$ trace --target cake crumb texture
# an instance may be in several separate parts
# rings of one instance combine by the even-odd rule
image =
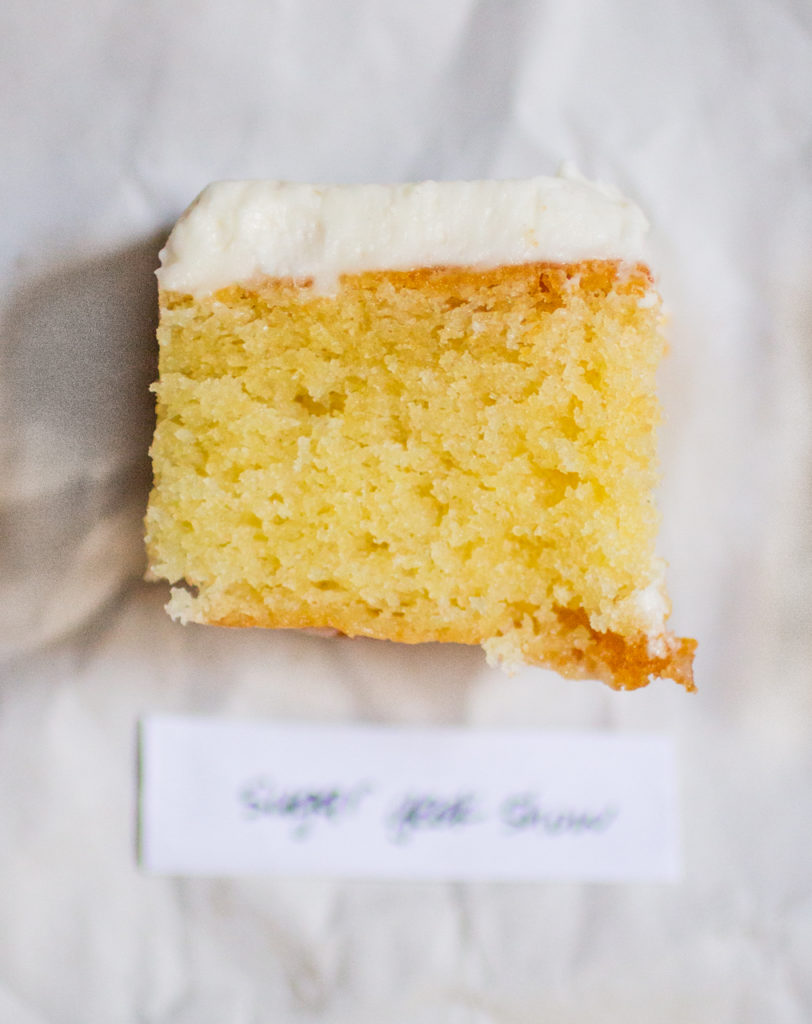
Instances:
[[[152,450],[155,484],[146,518],[151,572],[175,585],[169,608],[181,619],[229,626],[314,627],[411,643],[432,640],[484,645],[490,661],[550,666],[566,676],[600,678],[616,688],[633,688],[664,675],[691,689],[693,643],[666,631],[662,565],[656,557],[655,371],[663,352],[660,304],[645,266],[597,260],[565,265],[532,264],[484,270],[440,268],[345,275],[334,295],[315,294],[306,282],[265,278],[204,297],[162,291],[157,426]]]

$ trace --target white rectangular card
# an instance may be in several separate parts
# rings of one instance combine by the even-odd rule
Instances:
[[[149,717],[141,725],[141,862],[147,870],[161,874],[226,876],[255,873],[333,877],[478,880],[674,881],[679,871],[675,757],[671,738],[632,734],[574,733],[249,722],[187,717]]]

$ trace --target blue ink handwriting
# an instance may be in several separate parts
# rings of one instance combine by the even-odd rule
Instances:
[[[619,813],[617,808],[608,805],[599,811],[588,811],[547,807],[540,800],[536,793],[528,793],[513,795],[504,800],[500,808],[500,818],[511,834],[525,833],[534,831],[541,835],[548,836],[574,835],[604,832],[616,819]]]
[[[393,841],[399,843],[406,843],[418,832],[427,830],[448,829],[455,829],[480,822],[484,820],[478,809],[476,796],[469,792],[449,797],[440,797],[423,794],[408,794],[394,806],[387,819],[388,830]]]
[[[246,816],[253,821],[259,818],[277,818],[292,824],[291,835],[296,839],[302,840],[309,837],[317,821],[339,822],[353,815],[358,809],[361,802],[372,790],[372,786],[365,781],[349,787],[338,786],[290,788],[280,787],[266,777],[258,777],[240,789],[239,798]]]

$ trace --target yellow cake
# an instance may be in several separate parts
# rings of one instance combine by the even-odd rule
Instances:
[[[662,562],[656,557],[655,372],[663,351],[660,302],[640,249],[646,223],[637,209],[607,188],[569,179],[322,188],[263,182],[212,185],[181,219],[161,256],[158,419],[152,453],[155,483],[146,517],[151,573],[173,584],[169,611],[179,619],[225,626],[318,627],[403,642],[446,641],[482,645],[492,662],[549,666],[566,676],[600,678],[616,688],[634,688],[662,675],[692,689],[693,642],[669,634]]]

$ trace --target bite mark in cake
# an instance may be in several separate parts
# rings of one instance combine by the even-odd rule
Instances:
[[[655,557],[655,372],[663,350],[659,299],[643,257],[644,217],[613,190],[561,177],[528,181],[332,187],[255,182],[211,185],[181,219],[162,254],[158,422],[152,453],[156,478],[146,522],[151,571],[175,585],[169,610],[180,619],[224,625],[321,628],[412,643],[435,640],[482,644],[490,660],[551,666],[566,675],[596,677],[622,689],[643,685],[653,676],[669,676],[691,689],[693,642],[669,634],[662,562]]]

